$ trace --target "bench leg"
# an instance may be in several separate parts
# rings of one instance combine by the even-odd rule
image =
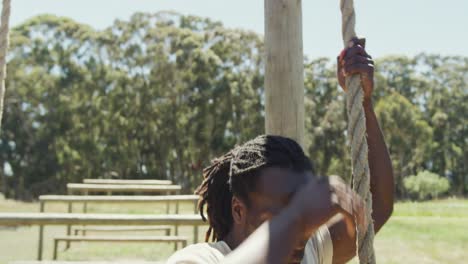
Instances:
[[[72,213],[73,209],[72,211],[72,204],[70,201],[68,204],[68,213]],[[70,236],[71,234],[71,225],[67,225],[67,236]],[[66,243],[66,249],[69,249],[70,247],[70,243],[68,240]]]
[[[43,242],[43,238],[44,226],[40,224],[39,229],[38,247],[38,251],[37,260],[42,260]],[[45,203],[46,202],[42,201],[40,203],[40,213],[43,213],[45,210]]]
[[[198,200],[196,201],[194,201],[194,214],[197,214],[198,210]]]
[[[56,239],[54,239],[54,247],[53,256],[53,260],[57,260],[58,242],[60,242]]]
[[[175,225],[175,233],[174,231],[176,237],[177,235],[178,237],[179,232],[178,231],[178,225]],[[178,245],[178,244],[176,241],[174,245],[174,250],[177,251]]]
[[[85,201],[83,204],[83,213],[86,214],[87,212],[87,204]],[[89,194],[88,191],[85,191],[84,194],[86,196]]]
[[[40,224],[39,229],[38,247],[38,253],[37,260],[40,261],[42,260],[43,246],[44,227],[45,226],[41,225]]]
[[[196,224],[193,228],[194,234],[194,244],[198,243],[198,235],[199,237],[198,230],[199,232],[198,227]]]

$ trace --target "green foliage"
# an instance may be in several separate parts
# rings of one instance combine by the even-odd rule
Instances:
[[[404,194],[401,183],[404,177],[414,172],[423,167],[425,161],[428,160],[433,144],[431,140],[426,140],[432,138],[433,130],[423,118],[421,111],[406,98],[395,92],[393,92],[388,95],[380,99],[375,107],[375,111],[386,139],[387,143],[393,161],[395,180],[397,183],[397,194]]]
[[[445,178],[443,178],[436,174],[428,171],[422,171],[416,175],[410,176],[404,179],[404,188],[411,194],[418,197],[421,200],[429,198],[438,198],[442,194],[446,193],[449,189],[450,185],[449,181]]]
[[[262,37],[253,32],[226,28],[221,23],[204,18],[182,15],[172,12],[136,13],[128,21],[118,20],[107,28],[99,31],[70,19],[48,15],[37,16],[12,29],[8,66],[4,119],[0,136],[1,191],[8,197],[28,199],[44,193],[65,192],[65,182],[77,182],[90,177],[144,178],[169,179],[182,185],[188,193],[201,181],[201,169],[214,157],[223,153],[235,145],[264,132],[264,50]],[[394,163],[398,194],[404,196],[403,179],[425,168],[451,178],[453,193],[465,194],[468,187],[468,88],[468,57],[445,57],[422,54],[412,58],[402,56],[383,58],[377,61],[375,97],[375,110],[381,123]],[[306,151],[314,163],[319,174],[337,174],[349,179],[351,168],[346,133],[345,93],[338,88],[334,63],[326,58],[305,59]]]

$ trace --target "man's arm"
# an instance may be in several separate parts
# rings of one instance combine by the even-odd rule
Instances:
[[[300,220],[297,210],[291,207],[288,207],[278,215],[270,220],[265,222],[240,245],[230,254],[224,259],[223,264],[252,263],[252,264],[269,263],[273,264],[277,263],[279,264],[286,263],[288,258],[301,237],[302,231],[299,224]]]
[[[345,215],[355,215],[362,216],[357,218],[359,228],[364,230],[368,223],[365,217],[365,205],[361,198],[355,193],[339,179],[333,178],[329,183],[325,181],[319,182],[315,181],[310,183],[297,192],[292,201],[281,213],[264,223],[224,260],[223,263],[266,263],[270,264],[281,263],[287,263],[289,258],[297,246],[299,241],[309,237],[322,225],[326,223],[329,219],[338,213]],[[309,201],[312,195],[313,202]]]
[[[371,101],[364,101],[364,108],[366,115],[367,139],[369,151],[368,158],[371,178],[370,181],[370,187],[372,194],[373,208],[372,215],[374,222],[374,228],[376,233],[380,230],[390,217],[393,211],[394,197],[394,184],[393,169],[389,153],[376,117]]]
[[[354,47],[350,48],[339,58],[338,65],[338,76],[341,86],[346,90],[343,78],[349,74],[360,74],[365,96],[363,104],[366,117],[367,139],[369,151],[368,159],[370,171],[370,187],[373,202],[372,215],[374,222],[375,233],[377,233],[389,218],[393,210],[393,196],[394,190],[393,175],[393,171],[390,157],[371,102],[373,87],[373,74],[374,68],[372,58],[364,51],[364,43],[357,39]],[[333,243],[334,254],[333,259],[333,263],[345,263],[351,259],[356,255],[356,233],[349,234],[346,230],[346,226],[352,220],[338,215],[327,224],[329,228]]]

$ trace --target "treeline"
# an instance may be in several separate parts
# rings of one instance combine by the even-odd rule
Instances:
[[[128,21],[117,20],[107,29],[98,31],[70,19],[48,15],[37,16],[12,29],[4,117],[0,145],[1,183],[3,192],[8,198],[29,199],[41,194],[64,192],[66,182],[80,182],[83,178],[100,177],[171,179],[190,191],[201,181],[201,169],[214,157],[223,153],[235,145],[264,132],[263,48],[262,37],[253,32],[224,28],[222,24],[208,19],[165,12],[155,14],[137,13]],[[452,194],[465,194],[468,188],[468,58],[420,54],[412,58],[401,56],[378,59],[374,105],[388,143],[394,164],[398,195],[404,195],[403,178],[426,169],[449,179]],[[320,174],[336,174],[350,178],[350,159],[346,136],[346,119],[343,93],[336,84],[334,60],[305,58],[306,116],[307,151]]]

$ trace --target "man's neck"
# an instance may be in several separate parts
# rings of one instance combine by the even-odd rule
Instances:
[[[243,239],[241,239],[241,235],[236,232],[232,231],[230,231],[223,240],[230,248],[232,250],[234,250],[242,243]]]

